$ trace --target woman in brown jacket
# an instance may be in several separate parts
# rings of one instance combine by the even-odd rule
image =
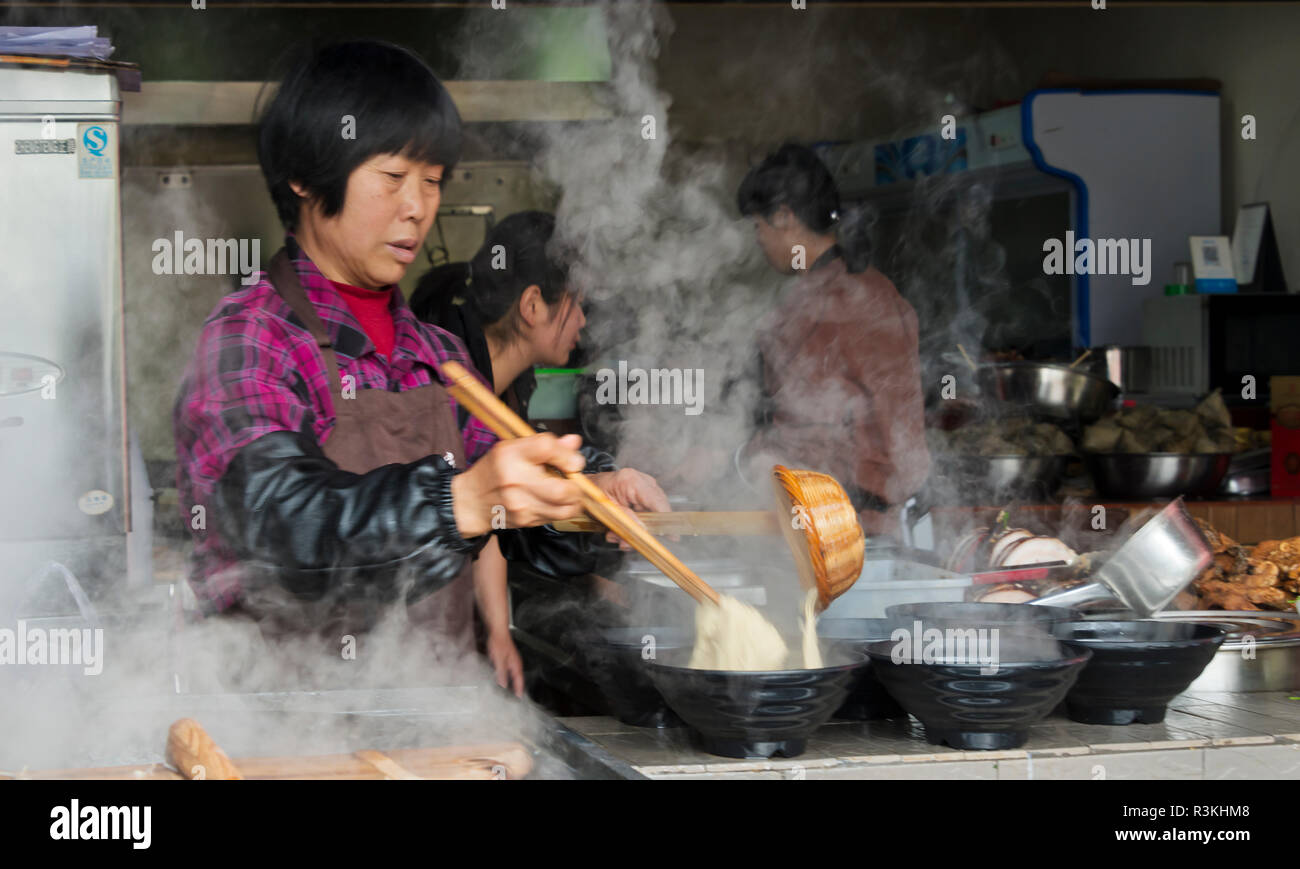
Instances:
[[[771,267],[798,278],[784,286],[776,308],[761,324],[758,338],[764,404],[761,427],[737,455],[740,466],[761,470],[776,462],[828,472],[846,486],[867,534],[896,534],[900,506],[921,488],[929,473],[930,460],[925,441],[916,313],[885,275],[871,265],[868,222],[859,210],[845,214],[829,170],[809,148],[786,144],[749,172],[737,192],[740,212],[753,219],[757,239]]]

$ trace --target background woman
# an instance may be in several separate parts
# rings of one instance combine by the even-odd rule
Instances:
[[[534,367],[562,367],[576,349],[585,320],[580,294],[570,285],[568,257],[552,245],[556,219],[545,212],[529,211],[511,215],[493,227],[472,261],[441,266],[423,277],[410,303],[416,315],[462,338],[475,366],[514,410],[526,419],[528,402],[535,387]],[[506,562],[498,546],[490,542],[474,564],[474,588],[487,636],[487,651],[501,685],[523,694],[522,663],[509,631]],[[630,468],[615,470],[611,457],[587,445],[582,450],[604,489],[619,492],[618,500],[636,510],[669,511],[667,497],[652,477]]]
[[[748,172],[737,193],[739,211],[753,220],[757,240],[769,264],[780,273],[797,277],[783,288],[776,308],[761,325],[758,338],[764,406],[759,431],[741,451],[741,461],[762,470],[777,462],[827,471],[844,485],[858,510],[865,533],[895,533],[900,506],[924,484],[931,466],[925,439],[916,314],[891,281],[871,264],[870,227],[863,212],[844,210],[829,170],[809,148],[788,143]]]

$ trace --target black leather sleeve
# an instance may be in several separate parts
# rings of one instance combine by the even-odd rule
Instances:
[[[279,583],[300,598],[383,596],[382,584],[398,582],[399,576],[413,579],[417,587],[407,589],[413,595],[429,592],[451,581],[488,537],[462,539],[455,525],[450,486],[455,472],[439,455],[408,464],[390,464],[361,475],[340,470],[313,440],[295,432],[277,432],[261,437],[238,452],[219,481],[212,513],[223,540],[250,564],[272,571]]]
[[[506,559],[525,562],[542,574],[558,578],[588,574],[613,572],[621,563],[623,554],[616,545],[605,542],[603,533],[568,533],[556,531],[548,525],[534,528],[500,530],[496,532],[502,553]],[[586,444],[579,448],[587,461],[585,473],[599,473],[618,469],[610,455]]]

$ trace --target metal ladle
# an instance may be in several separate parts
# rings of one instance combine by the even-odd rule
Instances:
[[[1161,610],[1211,563],[1214,554],[1180,497],[1171,502],[1137,531],[1094,572],[1094,582],[1045,595],[1029,604],[1073,607],[1094,601],[1115,598],[1143,618]]]

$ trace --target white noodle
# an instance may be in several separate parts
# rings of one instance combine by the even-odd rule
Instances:
[[[703,603],[696,610],[696,640],[689,666],[698,669],[747,671],[766,671],[786,669],[790,651],[777,629],[755,608],[727,595],[721,595],[719,604]],[[802,647],[804,667],[811,669],[823,667],[816,635],[814,615],[817,593],[814,588],[805,600],[802,615]]]
[[[818,598],[818,590],[814,588],[809,590],[804,602],[802,632],[804,663],[805,669],[819,669],[824,666],[817,637],[815,615]]]

